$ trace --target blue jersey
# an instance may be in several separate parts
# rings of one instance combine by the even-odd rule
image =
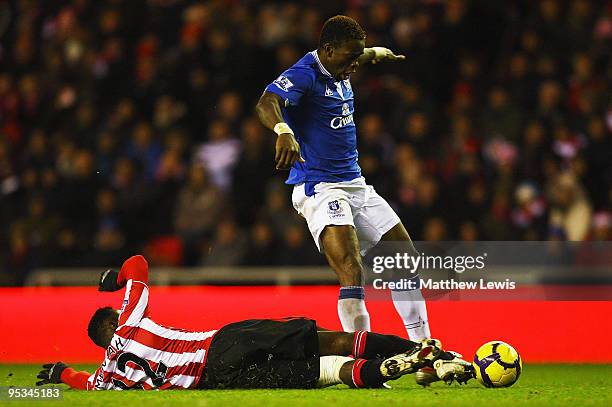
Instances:
[[[336,81],[320,62],[316,51],[311,51],[266,87],[266,91],[279,95],[284,101],[282,112],[284,119],[292,129],[299,144],[305,163],[296,162],[291,169],[286,184],[306,183],[306,194],[312,195],[317,182],[336,182],[349,181],[361,176],[358,160],[356,129],[353,117],[354,109],[353,91],[349,80]]]

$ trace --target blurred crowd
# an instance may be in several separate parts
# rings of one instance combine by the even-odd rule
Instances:
[[[252,108],[266,85],[307,52],[317,47],[319,29],[328,17],[342,13],[356,18],[368,32],[367,45],[387,46],[407,56],[406,62],[362,67],[351,79],[356,96],[356,114],[361,166],[367,181],[394,206],[414,240],[612,240],[612,2],[593,0],[508,0],[303,1],[299,2],[218,0],[194,2],[167,0],[52,1],[18,0],[0,5],[0,283],[20,284],[33,267],[114,266],[133,251],[144,251],[155,265],[323,265],[303,220],[294,213],[284,173],[273,169],[274,135],[260,125]]]

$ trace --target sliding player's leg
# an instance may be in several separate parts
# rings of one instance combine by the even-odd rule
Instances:
[[[387,381],[396,379],[406,374],[413,373],[426,364],[431,365],[433,357],[429,349],[411,354],[401,354],[385,359],[354,359],[343,356],[323,356],[318,359],[296,360],[261,360],[246,366],[231,384],[231,388],[304,388],[325,387],[342,383],[351,387],[362,388],[379,388]]]
[[[436,359],[446,353],[441,350],[439,341],[431,340],[417,344],[397,337],[363,332],[355,334],[328,331],[316,332],[314,321],[300,318],[290,318],[281,320],[255,320],[243,321],[227,325],[220,330],[211,343],[202,388],[314,388],[343,383],[353,387],[379,388],[385,382],[416,371],[425,366],[431,366]],[[346,354],[363,340],[363,334],[373,338],[372,345],[363,349],[361,358],[356,359],[341,355],[321,355],[334,350]],[[369,359],[364,358],[385,353],[385,346],[393,346],[402,352],[394,356]],[[445,366],[447,374],[455,374],[458,368],[454,366]],[[351,346],[351,337],[358,337]]]
[[[325,387],[338,384],[345,384],[352,387],[361,388],[381,388],[384,382],[395,379],[407,373],[412,373],[426,362],[419,360],[418,356],[405,356],[387,360],[379,359],[370,360],[362,359],[355,360],[351,358],[342,356],[323,356],[317,360],[275,360],[263,361],[250,365],[247,371],[242,374],[232,384],[232,388],[302,388]]]
[[[329,265],[333,269],[337,276],[341,287],[338,302],[338,312],[343,328],[346,332],[351,332],[370,329],[370,319],[365,303],[365,294],[362,282],[363,267],[359,247],[359,242],[354,227],[350,225],[328,225],[323,230],[320,237],[322,247]]]
[[[351,356],[355,358],[372,359],[380,358],[384,359],[398,354],[412,351],[418,343],[393,335],[385,335],[361,330],[353,333],[329,331],[318,331],[319,349],[320,356],[336,355]]]
[[[416,341],[431,337],[428,321],[426,304],[419,288],[412,290],[393,290],[391,292],[394,305],[404,324],[410,339]],[[392,228],[382,236],[382,241],[397,242],[405,242],[405,249],[409,254],[419,256],[407,231],[400,221]]]
[[[352,387],[363,388],[373,388],[382,387],[385,382],[396,379],[406,374],[414,373],[419,369],[425,366],[432,366],[434,362],[442,352],[438,345],[439,341],[430,341],[430,343],[424,343],[416,344],[410,351],[401,353],[387,358],[368,359],[360,358],[353,360],[343,356],[321,356],[320,361],[320,373],[318,386],[323,387],[340,383],[344,383]]]
[[[311,388],[343,383],[353,387],[380,387],[386,381],[394,379],[404,374],[413,373],[415,369],[430,361],[432,352],[423,352],[424,348],[435,348],[426,344],[415,345],[411,351],[388,358],[381,358],[369,360],[362,358],[355,359],[340,355],[321,356],[319,349],[321,344],[326,352],[334,350],[348,354],[351,347],[350,338],[356,336],[362,336],[363,332],[357,335],[338,332],[317,332],[315,322],[304,318],[287,318],[279,320],[247,320],[226,325],[218,331],[211,343],[201,388]],[[403,352],[405,346],[397,346]],[[409,346],[409,341],[404,341],[404,345]]]

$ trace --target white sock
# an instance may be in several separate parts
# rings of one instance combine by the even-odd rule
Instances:
[[[338,313],[344,332],[354,332],[359,330],[370,331],[370,320],[364,299],[364,287],[348,286],[350,287],[341,287],[338,303]]]
[[[410,340],[417,341],[431,337],[428,321],[426,305],[425,301],[419,289],[407,291],[391,291],[394,305],[404,324]]]
[[[355,360],[349,357],[339,356],[322,356],[320,359],[320,375],[317,383],[317,387],[325,387],[343,383],[341,382],[340,375],[340,369],[345,363]]]

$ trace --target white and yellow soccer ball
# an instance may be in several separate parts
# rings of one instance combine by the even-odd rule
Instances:
[[[508,387],[514,384],[518,379],[522,370],[522,361],[520,356],[516,350],[510,345],[501,341],[492,341],[483,345],[477,350],[472,364],[475,370],[477,380],[485,387]]]

